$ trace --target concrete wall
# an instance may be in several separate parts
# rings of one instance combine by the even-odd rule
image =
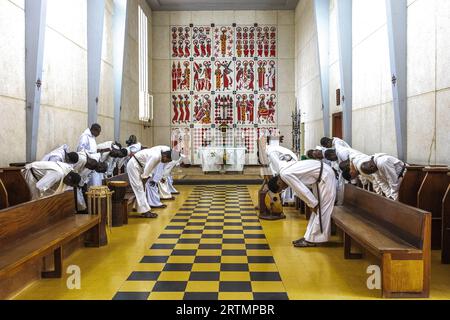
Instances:
[[[79,137],[87,125],[87,0],[48,0],[47,22],[44,55],[42,96],[38,140],[38,159],[54,148],[66,143],[72,148],[76,148]],[[0,154],[0,166],[5,166],[9,163],[25,161],[26,124],[25,115],[25,25],[24,0],[0,0],[0,28],[5,31],[0,33],[0,95],[0,148],[7,151]],[[138,26],[137,12],[138,4],[142,5],[148,16],[150,25],[149,36],[151,41],[151,12],[145,0],[130,0],[125,57],[122,112],[122,142],[131,134],[137,135],[144,144],[151,144],[152,140],[151,131],[145,131],[138,118],[138,44],[137,40]],[[103,49],[102,56],[98,122],[102,125],[103,131],[98,142],[114,139],[114,116],[113,37],[112,30],[113,24],[114,4],[113,0],[106,0]]]
[[[10,1],[6,0],[0,0],[0,30],[4,30],[0,34],[0,110],[1,114],[0,119],[0,159],[0,165],[4,165],[11,162],[25,159],[26,155],[25,145],[26,139],[26,128],[25,101],[26,97],[25,88],[25,45],[24,4],[23,0]]]
[[[282,132],[286,137],[285,143],[286,147],[292,147],[291,130],[291,113],[295,109],[294,62],[294,11],[199,11],[193,12],[185,11],[183,12],[153,12],[153,86],[155,111],[154,132],[154,144],[170,145],[170,56],[170,25],[187,25],[191,24],[198,25],[215,23],[216,24],[231,24],[235,23],[239,25],[259,23],[260,24],[273,24],[278,26],[279,41],[278,45],[279,59],[278,71],[279,77],[279,94],[278,99],[279,103],[278,116],[279,126]]]
[[[139,54],[138,33],[138,4],[142,7],[148,18],[149,28],[149,86],[150,84],[149,92],[152,93],[152,26],[152,12],[145,0],[128,0],[128,21],[126,38],[125,43],[126,50],[125,52],[123,90],[122,95],[121,132],[121,141],[126,141],[131,134],[136,135],[141,142],[147,146],[153,146],[153,128],[145,129],[139,119],[139,62],[138,58]]]
[[[449,2],[445,0],[410,0],[408,6],[408,162],[413,163],[435,164],[437,163],[450,164],[450,76],[448,72],[450,61],[450,41],[447,36],[450,31]],[[397,155],[391,83],[385,1],[377,0],[358,0],[353,3],[353,147],[369,154],[381,152]],[[316,146],[323,133],[317,46],[317,37],[312,0],[301,0],[296,11],[296,61],[297,79],[296,92],[302,108],[306,128],[305,137],[306,149]],[[340,73],[336,21],[337,17],[336,0],[330,0],[330,114],[343,111],[341,107],[336,106],[336,89],[340,88]]]

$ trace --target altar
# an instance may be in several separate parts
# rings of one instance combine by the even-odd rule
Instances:
[[[235,148],[231,147],[207,147],[199,149],[201,164],[203,172],[243,172],[246,160],[246,147],[239,147]]]

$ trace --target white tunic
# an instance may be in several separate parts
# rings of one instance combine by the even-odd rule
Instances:
[[[290,150],[281,146],[268,145],[266,148],[267,157],[269,161],[269,166],[272,172],[272,175],[279,175],[281,170],[287,166],[291,164],[298,161],[298,157]]]
[[[401,184],[402,178],[398,176],[400,176],[405,165],[404,162],[394,157],[384,154],[374,154],[374,161],[377,166],[379,171],[374,174],[375,178],[381,187],[385,196],[393,199],[397,200],[399,195],[398,194]]]
[[[158,146],[150,149],[146,149],[139,152],[127,163],[127,171],[131,185],[135,195],[137,203],[137,209],[138,213],[146,213],[152,211],[148,203],[145,190],[142,179],[150,178],[153,172],[161,161],[161,152],[170,151],[170,148],[166,146]]]
[[[85,150],[89,153],[92,154],[97,153],[97,145],[95,137],[92,134],[89,128],[87,128],[80,137],[77,150],[78,152],[81,151]]]
[[[22,172],[31,192],[32,200],[40,199],[40,198],[63,192],[66,190],[66,186],[64,185],[63,180],[73,169],[70,165],[60,162],[50,162],[34,162],[25,166]]]
[[[343,140],[339,138],[333,138],[333,147],[335,150],[338,146],[339,147],[351,148],[349,144]]]
[[[356,154],[350,157],[350,160],[358,171],[359,173],[359,177],[358,177],[364,187],[370,184],[371,183],[374,190],[377,194],[382,195],[383,193],[382,188],[379,184],[379,183],[375,178],[373,175],[368,175],[363,173],[361,169],[362,164],[371,160],[371,159],[372,158],[367,155],[360,153],[362,154]]]
[[[142,150],[142,145],[141,143],[137,143],[126,148],[127,152],[127,157],[126,157],[119,159],[118,160],[117,164],[118,168],[123,168],[121,167],[125,166],[125,172],[126,170],[126,166],[132,155],[133,155]]]
[[[43,157],[41,161],[61,162],[66,162],[66,153],[70,152],[69,151],[69,149],[68,145],[65,144],[52,151]]]
[[[323,166],[322,178],[318,185],[320,193],[320,199],[321,217],[323,229],[323,234],[320,229],[320,219],[319,214],[313,213],[309,222],[305,236],[306,241],[314,243],[321,243],[328,242],[331,235],[331,217],[336,197],[336,181],[334,172],[331,167],[324,163]],[[292,188],[296,195],[302,199],[310,208],[315,208],[320,202],[313,192],[311,192],[310,187],[314,189],[317,195],[317,181],[319,178],[321,167],[321,162],[316,160],[298,161],[292,165],[282,169],[280,175],[281,179]]]

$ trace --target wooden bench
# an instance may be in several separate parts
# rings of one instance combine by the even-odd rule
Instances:
[[[417,199],[419,190],[422,184],[426,174],[423,170],[426,166],[414,165],[408,165],[406,173],[402,181],[399,191],[399,202],[415,207],[417,206]]]
[[[0,178],[0,210],[4,209],[8,207],[9,207],[8,193],[5,186]]]
[[[418,192],[418,201],[416,207],[432,213],[432,250],[440,250],[442,246],[442,202],[449,183],[449,179],[447,174],[450,170],[446,167],[428,167],[424,169],[426,175]]]
[[[28,283],[23,283],[22,277],[27,278],[25,269],[34,263],[43,278],[61,278],[63,270],[63,247],[79,237],[89,233],[94,245],[99,247],[99,228],[100,216],[76,215],[73,192],[68,192],[14,206],[0,211],[0,288],[0,299],[23,288]],[[54,267],[51,271],[43,270],[42,262],[46,257],[51,259],[53,255]],[[33,272],[36,273],[36,267]]]
[[[442,243],[442,264],[450,264],[450,182],[446,192],[446,193],[442,202],[442,214],[443,222]],[[450,179],[450,173],[448,173],[449,181]]]
[[[8,198],[9,206],[13,206],[30,201],[31,197],[30,191],[26,182],[21,172],[22,168],[19,167],[15,168],[0,168],[0,177],[6,189],[8,194]]]
[[[382,280],[382,295],[386,298],[415,297],[429,297],[431,248],[431,214],[427,212],[388,199],[378,195],[361,189],[351,185],[346,185],[343,206],[335,207],[333,213],[333,219],[337,226],[344,234],[344,259],[362,259],[362,254],[352,254],[352,242],[367,252],[381,260]]]

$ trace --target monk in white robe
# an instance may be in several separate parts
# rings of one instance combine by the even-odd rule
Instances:
[[[298,161],[298,157],[295,153],[288,149],[278,145],[270,145],[266,147],[267,156],[269,163],[269,167],[272,172],[272,176],[278,176],[283,168],[293,163]],[[283,203],[290,202],[294,202],[294,194],[291,188],[287,188],[281,195],[281,199],[283,200]]]
[[[328,242],[331,235],[331,217],[335,202],[336,194],[336,181],[335,174],[331,167],[317,160],[300,161],[281,169],[280,176],[272,179],[269,183],[269,187],[270,191],[277,193],[289,187],[293,189],[294,193],[299,197],[312,209],[313,213],[310,219],[304,238],[293,242],[295,247],[314,247],[320,244]],[[315,191],[311,192],[310,187]]]
[[[168,191],[173,195],[177,195],[180,194],[178,190],[173,186],[173,179],[172,172],[174,168],[179,167],[182,163],[186,163],[185,160],[186,160],[186,156],[182,154],[180,154],[180,158],[177,160],[175,160],[165,166],[164,169],[163,178],[166,182]]]
[[[379,185],[382,191],[385,196],[394,200],[398,200],[400,186],[404,175],[406,171],[406,164],[402,161],[389,155],[379,153],[381,154],[376,154],[368,161],[362,163],[360,168],[361,172],[367,175],[372,175],[377,184]]]
[[[65,144],[52,151],[43,157],[41,161],[61,162],[66,163],[73,165],[77,163],[79,160],[78,154],[74,152],[70,152],[69,149],[68,145]]]
[[[320,143],[322,147],[329,149],[335,149],[338,147],[340,147],[351,148],[349,144],[343,140],[339,138],[336,137],[332,138],[333,139],[325,137],[321,139]]]
[[[373,175],[365,174],[362,170],[362,164],[370,160],[370,156],[363,154],[357,154],[350,157],[350,175],[351,179],[359,179],[359,180],[365,189],[369,190],[369,186],[372,185],[374,192],[380,195],[383,195],[383,185],[382,187]]]
[[[123,148],[118,144],[112,141],[107,141],[97,146],[99,150],[103,150],[100,154],[100,162],[106,163],[107,170],[102,179],[105,177],[111,177],[114,175],[114,171],[118,165],[120,159],[127,157],[128,153],[127,149]]]
[[[152,174],[160,162],[167,163],[171,162],[171,151],[170,147],[164,146],[158,146],[150,149],[143,150],[134,155],[127,165],[127,170],[130,182],[136,198],[137,204],[137,212],[141,214],[145,218],[155,218],[159,215],[152,213],[148,203],[144,186],[147,181],[152,179]]]
[[[26,168],[21,171],[30,189],[32,200],[36,200],[48,196],[63,192],[69,188],[77,185],[80,181],[80,176],[74,172],[71,165],[60,162],[50,162],[48,161],[44,162],[34,162],[25,166]]]
[[[127,142],[127,149],[126,147],[127,152],[127,156],[118,160],[118,162],[117,166],[119,169],[124,168],[125,173],[126,171],[126,167],[128,162],[133,156],[133,155],[142,150],[142,144],[138,142],[130,144],[128,143],[131,143],[129,139]]]

